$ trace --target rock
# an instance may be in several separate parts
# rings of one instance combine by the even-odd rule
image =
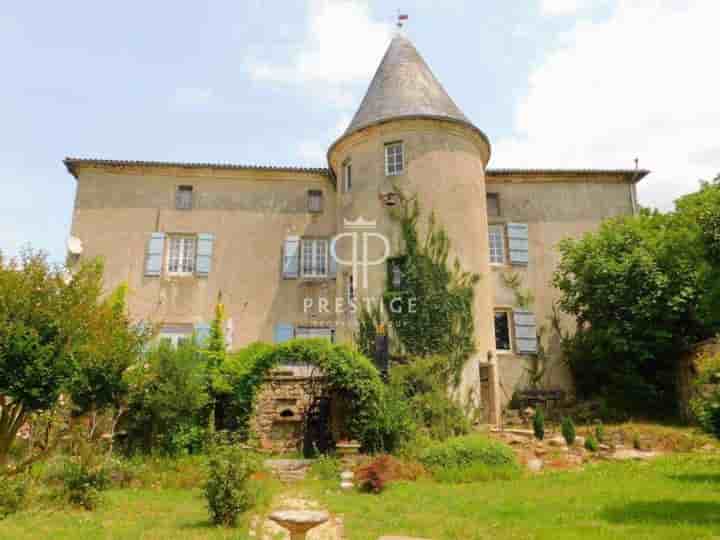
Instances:
[[[585,441],[586,441],[585,437],[581,436],[576,436],[575,440],[573,444],[576,446],[584,447]]]
[[[651,451],[643,451],[632,449],[619,449],[609,456],[610,459],[622,461],[629,460],[648,460],[656,457],[660,455],[659,453]]]
[[[598,446],[598,449],[603,451],[607,451],[611,450],[611,447],[609,445],[600,443]]]
[[[541,471],[543,467],[543,461],[540,459],[535,458],[537,459],[529,459],[526,465],[528,469],[532,472],[536,473]]]
[[[551,446],[555,447],[559,447],[566,446],[566,443],[563,437],[559,436],[557,436],[548,440],[547,443]]]
[[[528,407],[524,409],[523,408],[522,415],[526,418],[530,418],[534,417],[535,413],[535,411],[532,407]]]

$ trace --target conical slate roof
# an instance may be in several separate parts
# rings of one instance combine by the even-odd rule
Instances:
[[[472,125],[449,96],[411,42],[405,36],[397,35],[390,44],[358,109],[344,135],[344,136],[370,125],[390,119],[406,117],[429,117],[449,119]]]

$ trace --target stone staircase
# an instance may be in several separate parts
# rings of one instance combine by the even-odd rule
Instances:
[[[265,467],[276,477],[283,483],[289,483],[298,482],[304,480],[313,460],[301,459],[267,459],[264,463]]]

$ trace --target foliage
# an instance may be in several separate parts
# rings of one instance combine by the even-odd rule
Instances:
[[[90,468],[87,464],[80,462],[71,460],[66,462],[62,475],[63,491],[69,502],[73,504],[81,506],[88,510],[92,510],[97,507],[101,499],[101,492],[105,490],[109,487],[110,482],[105,470],[101,467]]]
[[[329,455],[320,455],[312,463],[310,471],[312,476],[318,479],[328,481],[339,481],[341,469],[341,463],[336,457]]]
[[[381,448],[384,444],[373,425],[378,415],[384,389],[379,373],[370,360],[346,346],[332,344],[322,339],[303,339],[290,341],[272,346],[256,344],[243,354],[252,362],[241,376],[234,389],[234,396],[238,405],[240,430],[245,437],[249,436],[249,421],[257,391],[263,383],[268,372],[278,365],[285,363],[315,366],[324,375],[324,391],[342,399],[345,409],[345,433],[341,434],[342,438],[358,439],[366,450]]]
[[[541,441],[544,439],[545,433],[545,419],[544,414],[542,409],[538,408],[535,412],[533,419],[533,429],[535,438]]]
[[[606,439],[606,436],[605,427],[603,423],[599,423],[595,428],[595,436],[598,442],[600,443],[604,443]]]
[[[692,229],[683,225],[685,216],[644,211],[640,215],[608,220],[598,230],[579,239],[568,239],[560,243],[561,260],[554,275],[554,283],[561,291],[560,309],[578,318],[578,332],[565,341],[565,352],[581,399],[605,394],[613,407],[649,414],[671,413],[675,405],[675,362],[680,352],[707,335],[709,330],[697,308],[704,293],[699,265],[702,260],[702,250]]]
[[[696,420],[705,431],[720,439],[720,354],[710,356],[706,355],[699,358],[696,364],[698,373],[693,382],[693,396],[690,402],[691,409]]]
[[[93,341],[93,326],[102,289],[102,265],[96,261],[84,262],[73,275],[72,279],[68,279],[62,269],[50,266],[43,254],[28,250],[22,253],[19,260],[4,260],[0,254],[0,468],[5,466],[10,448],[19,429],[33,412],[53,408],[62,389],[73,374],[77,355]]]
[[[362,491],[367,491],[375,493],[381,493],[388,483],[399,481],[414,481],[426,475],[427,473],[424,467],[420,463],[409,461],[403,461],[391,455],[385,454],[377,456],[355,469],[355,479],[359,489]]]
[[[443,356],[428,357],[413,359],[407,364],[393,366],[390,373],[390,382],[388,392],[395,395],[415,426],[420,429],[432,439],[443,439],[468,433],[471,427],[464,411],[448,394],[448,386],[442,374],[448,359]],[[412,428],[408,422],[408,428]]]
[[[473,306],[475,286],[480,279],[479,275],[463,271],[458,259],[449,265],[450,240],[444,229],[437,224],[434,213],[428,217],[425,236],[421,238],[418,228],[420,209],[416,198],[403,201],[395,216],[399,220],[404,241],[405,254],[397,260],[400,265],[403,284],[401,290],[395,290],[389,272],[387,292],[383,295],[386,309],[393,330],[406,354],[412,357],[445,356],[447,360],[443,374],[450,380],[457,383],[466,360],[475,352]]]
[[[395,385],[388,385],[383,388],[376,415],[367,423],[367,439],[374,441],[369,450],[377,452],[395,452],[414,439],[417,431],[416,416],[411,403],[402,389]]]
[[[599,445],[598,441],[595,437],[594,435],[590,434],[586,437],[584,445],[585,449],[591,452],[595,452],[599,449]]]
[[[24,477],[17,477],[15,478],[5,478],[0,484],[0,520],[16,512],[22,508],[27,496],[29,480]]]
[[[203,413],[209,400],[202,357],[194,342],[180,342],[177,348],[166,342],[161,342],[149,350],[143,358],[128,369],[125,375],[129,390],[126,424],[128,450],[159,451],[170,454],[199,451],[203,442],[205,423]]]
[[[501,279],[504,286],[512,290],[515,298],[515,304],[522,309],[529,309],[534,300],[534,296],[531,290],[522,288],[522,278],[519,273],[506,271],[500,274]]]
[[[431,443],[419,452],[418,457],[419,462],[432,472],[437,479],[451,481],[472,481],[476,479],[505,478],[518,470],[518,464],[514,453],[508,446],[481,435],[468,435]]]
[[[254,495],[248,484],[251,475],[259,469],[259,461],[256,456],[236,445],[230,444],[220,444],[212,449],[209,460],[208,471],[208,478],[204,488],[204,494],[206,499],[211,520],[214,524],[231,527],[236,525],[238,516],[252,507],[255,500]]]
[[[561,425],[561,429],[562,435],[566,442],[568,446],[572,446],[575,441],[576,437],[576,431],[574,423],[571,417],[567,416],[562,419]]]

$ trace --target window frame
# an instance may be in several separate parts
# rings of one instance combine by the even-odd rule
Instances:
[[[335,328],[328,326],[296,326],[294,332],[295,339],[325,339],[326,335],[312,335],[313,331],[317,332],[326,331],[328,340],[332,343],[335,343]]]
[[[405,171],[405,160],[404,143],[401,141],[395,141],[384,144],[384,152],[385,174],[387,176],[397,176],[403,174]],[[390,170],[391,151],[399,147],[399,169]],[[397,154],[392,158],[397,166]]]
[[[300,243],[300,277],[308,279],[324,279],[328,277],[330,268],[329,253],[329,242],[327,238],[310,238],[302,237]],[[307,247],[311,245],[311,271],[307,273],[305,264]],[[318,272],[320,260],[324,261],[324,272]],[[322,249],[318,247],[322,245]]]
[[[194,186],[186,184],[181,185],[177,185],[175,195],[175,210],[193,210],[194,194]],[[189,200],[187,206],[182,205],[180,204],[181,198],[181,194],[185,193],[189,193]]]
[[[196,270],[197,250],[197,235],[185,234],[167,234],[167,251],[165,259],[165,270],[167,275],[176,277],[193,276]],[[173,257],[173,245],[175,241],[181,241],[179,245],[178,264],[178,270],[171,270],[171,260]],[[186,256],[186,240],[192,240],[192,254],[188,259]],[[189,261],[190,269],[185,269],[184,263]]]
[[[352,188],[352,160],[347,160],[342,167],[342,172],[343,192],[347,193],[351,192]]]
[[[495,192],[486,192],[486,206],[487,214],[489,218],[497,218],[501,217],[500,194]],[[496,209],[497,210],[495,214],[491,214],[489,210],[490,206],[489,205],[489,200],[494,200]]]
[[[506,266],[508,263],[507,232],[505,224],[498,224],[500,223],[492,224],[492,223],[488,225],[488,252],[489,262],[491,266]],[[497,250],[492,248],[494,245],[492,240],[494,231],[499,231],[500,237],[500,241],[499,245],[501,250],[500,254],[501,261],[494,260],[493,255]],[[494,247],[498,247],[496,243]]]
[[[193,327],[185,328],[179,328],[185,325],[163,325],[158,332],[158,342],[162,342],[164,340],[168,340],[173,347],[177,348],[181,342],[193,339],[192,338],[193,332]]]
[[[323,212],[324,208],[324,195],[322,190],[318,189],[308,189],[306,194],[307,198],[307,210],[309,213],[318,214]],[[318,201],[317,208],[314,208],[312,202],[314,198]]]
[[[501,307],[495,307],[493,311],[493,334],[495,342],[494,344],[496,353],[500,355],[511,355],[515,354],[514,341],[515,341],[514,330],[513,310],[511,308]],[[497,313],[505,313],[508,327],[508,349],[500,349],[497,347],[496,320]]]

